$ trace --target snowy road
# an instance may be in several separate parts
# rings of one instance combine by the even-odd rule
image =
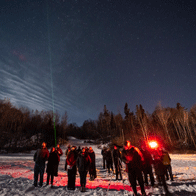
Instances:
[[[59,196],[69,195],[80,196],[91,196],[89,195],[97,196],[108,195],[112,196],[117,195],[132,195],[133,193],[129,185],[129,181],[125,180],[124,187],[122,181],[114,181],[115,176],[109,176],[102,168],[102,161],[101,150],[95,145],[87,144],[82,141],[71,138],[70,143],[71,145],[82,146],[92,146],[96,154],[96,162],[98,177],[93,181],[87,180],[87,190],[85,193],[81,193],[79,188],[80,184],[78,174],[76,180],[76,191],[69,191],[66,189],[67,181],[67,174],[64,170],[65,156],[61,157],[61,161],[59,167],[59,176],[54,178],[54,183],[55,187],[51,190],[50,186],[39,188],[35,188],[32,186],[33,182],[33,170],[34,166],[33,157],[34,151],[30,154],[18,154],[0,155],[0,196],[10,196],[14,195],[21,196],[36,196],[40,195]],[[167,181],[170,192],[176,195],[196,196],[196,155],[179,155],[175,154],[171,156],[172,162],[172,166],[174,177],[174,182]],[[161,190],[157,188],[145,187],[147,195],[160,195]],[[124,171],[123,178],[127,179],[127,175]],[[46,174],[44,177],[44,183],[46,180]],[[64,153],[65,151],[65,147],[62,147]],[[138,186],[138,191],[140,194],[140,190]]]

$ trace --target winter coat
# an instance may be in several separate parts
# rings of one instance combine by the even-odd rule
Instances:
[[[153,158],[153,163],[155,171],[155,174],[158,175],[164,175],[165,173],[165,167],[163,163],[163,155],[159,152],[155,151],[153,156],[154,160]]]
[[[77,150],[78,155],[80,152],[81,154],[82,149],[81,151],[80,145]]]
[[[87,154],[89,153],[84,152],[86,153],[81,153],[78,155],[77,162],[77,167],[79,172],[82,171],[88,171],[90,166],[91,160],[89,155]]]
[[[164,175],[165,173],[165,166],[163,164],[162,160],[159,158],[155,159],[154,158],[153,165],[154,163],[155,174],[158,175]]]
[[[56,151],[52,152],[51,152],[49,156],[48,161],[46,172],[49,174],[53,174],[53,175],[57,173],[58,171],[57,172],[58,164],[58,156]]]
[[[101,153],[104,159],[105,157],[106,159],[106,149],[104,147],[101,152]]]
[[[45,162],[48,160],[49,156],[49,152],[47,148],[41,148],[43,149],[39,149],[35,152],[34,156],[34,160],[36,164],[41,165],[45,165]]]
[[[95,154],[93,150],[91,150],[93,151],[89,150],[89,153],[88,153],[90,157],[91,161],[89,168],[89,174],[91,174],[96,175],[96,171],[95,158]]]
[[[113,156],[114,164],[116,165],[120,165],[121,154],[119,150],[118,149],[114,149],[113,152]]]
[[[142,162],[144,159],[142,154],[139,150],[139,149],[133,146],[130,148],[125,150],[124,148],[122,152],[122,157],[123,161],[127,164],[127,167],[128,173],[132,173],[131,172],[136,169],[142,170]]]
[[[151,169],[152,168],[152,164],[153,162],[152,157],[149,151],[147,150],[141,150],[141,152],[144,158],[143,165],[143,169],[146,170]]]
[[[58,158],[58,162],[60,162],[60,155],[61,157],[63,153],[61,149],[62,148],[57,148],[56,152],[57,151]]]
[[[67,159],[66,160],[67,166],[71,167],[71,168],[76,165],[77,155],[76,151],[75,150],[71,150],[67,155]]]
[[[112,164],[113,161],[112,154],[110,150],[106,150],[105,157],[106,155],[105,159],[106,157],[106,162],[111,162]]]

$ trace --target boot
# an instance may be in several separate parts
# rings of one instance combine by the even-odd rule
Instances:
[[[85,192],[85,187],[83,183],[81,187],[81,192]]]
[[[173,195],[169,192],[168,192],[164,195],[168,196],[172,196]]]
[[[82,187],[82,192],[85,192],[86,191],[85,187]]]

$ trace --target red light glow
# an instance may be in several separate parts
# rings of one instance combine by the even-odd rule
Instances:
[[[153,149],[158,147],[158,145],[156,141],[153,141],[149,142],[149,144],[150,148],[154,148]]]

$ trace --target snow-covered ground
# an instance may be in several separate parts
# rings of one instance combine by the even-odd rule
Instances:
[[[97,149],[97,145],[88,144],[76,139],[71,137],[69,141],[70,145],[81,146],[91,146],[94,150],[96,154],[96,161],[97,171],[98,177],[93,181],[89,181],[89,175],[87,178],[86,192],[80,192],[80,186],[79,177],[77,174],[76,181],[76,190],[74,191],[67,190],[67,173],[64,169],[65,160],[65,156],[63,155],[60,162],[59,169],[59,176],[54,178],[54,189],[49,186],[38,187],[34,188],[33,184],[34,168],[33,156],[34,152],[27,154],[16,154],[0,155],[0,196],[40,196],[44,195],[53,196],[67,196],[71,195],[76,196],[101,196],[106,195],[110,196],[121,195],[132,195],[133,193],[129,183],[127,179],[127,174],[123,171],[123,178],[127,180],[125,180],[124,184],[120,181],[114,181],[115,177],[114,175],[109,176],[106,171],[107,170],[102,169],[102,162],[101,149]],[[193,196],[194,195],[196,196],[196,155],[176,154],[171,154],[173,174],[174,174],[174,182],[167,181],[168,187],[171,193],[175,195]],[[145,187],[147,195],[161,195],[164,191],[158,188]],[[61,146],[64,153],[66,149],[65,146]],[[44,176],[44,186],[46,181],[46,173]],[[140,189],[138,186],[138,193],[140,193]]]

